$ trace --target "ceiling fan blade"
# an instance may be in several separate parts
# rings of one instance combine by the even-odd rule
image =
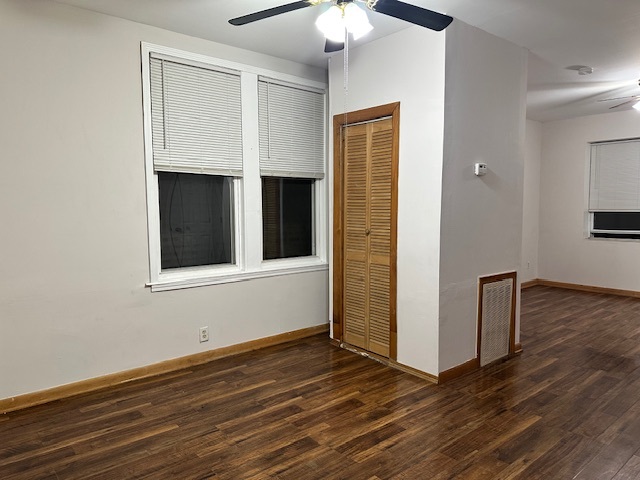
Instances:
[[[453,21],[453,17],[436,12],[396,0],[378,0],[372,8],[372,10],[421,26],[437,31],[441,31],[445,28]]]
[[[630,99],[635,99],[640,98],[640,95],[635,95],[633,96],[616,97],[612,98],[598,100],[598,102],[610,101],[617,100],[622,100],[632,98]]]
[[[339,51],[344,49],[344,42],[337,42],[327,39],[325,45],[324,52],[326,53],[330,53]]]
[[[229,20],[230,24],[238,26],[243,25],[267,18],[314,5],[314,4],[306,0],[301,0],[295,2],[279,6],[256,12]]]
[[[634,97],[633,99],[619,104],[612,107],[609,107],[609,109],[614,109],[628,104],[635,103],[638,101],[637,97]]]

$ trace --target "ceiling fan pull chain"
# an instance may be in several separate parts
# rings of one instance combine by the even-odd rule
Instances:
[[[349,38],[349,34],[345,28],[344,36],[345,34],[344,45],[344,53],[343,57],[344,61],[343,66],[343,79],[344,101],[344,125],[346,126],[347,122],[348,92],[348,60],[349,44],[348,46]]]

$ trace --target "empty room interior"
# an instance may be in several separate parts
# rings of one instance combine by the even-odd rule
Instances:
[[[636,0],[343,0],[0,0],[1,71],[0,90],[2,285],[0,299],[0,479],[12,479],[597,479],[640,479],[640,3]]]

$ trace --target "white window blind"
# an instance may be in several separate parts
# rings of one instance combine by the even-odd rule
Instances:
[[[259,110],[259,151],[261,176],[271,176],[321,179],[324,175],[324,110],[325,98],[323,93],[274,82],[260,77],[258,84]]]
[[[595,212],[613,211],[617,212],[630,211],[640,211],[640,140],[630,140],[617,142],[595,144],[591,145],[590,173],[589,210]]]
[[[159,58],[151,57],[150,62],[153,162],[155,171],[242,176],[241,86],[239,73],[231,73]]]

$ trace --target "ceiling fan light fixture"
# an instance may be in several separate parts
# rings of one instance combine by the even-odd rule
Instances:
[[[366,13],[362,8],[358,7],[355,3],[351,2],[344,7],[344,23],[347,31],[353,35],[354,41],[369,33],[373,28],[369,21]]]
[[[318,17],[315,23],[317,27],[327,39],[336,42],[343,42],[345,33],[345,21],[342,9],[335,5],[333,5]]]

